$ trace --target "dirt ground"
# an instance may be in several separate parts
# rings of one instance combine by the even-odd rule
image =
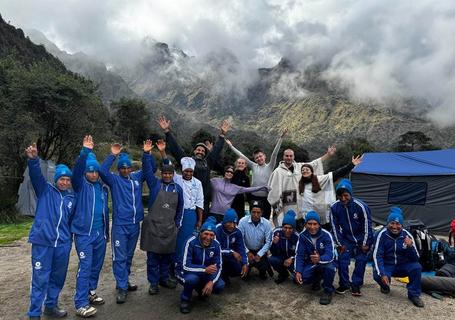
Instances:
[[[96,319],[137,319],[194,319],[199,318],[234,319],[269,319],[276,318],[299,319],[305,318],[314,320],[325,319],[369,319],[374,320],[407,318],[420,319],[448,319],[455,310],[455,299],[445,298],[442,302],[424,294],[423,298],[426,306],[423,310],[415,307],[407,299],[405,286],[397,281],[392,281],[392,290],[390,295],[381,294],[377,286],[372,279],[371,267],[367,267],[366,282],[362,291],[363,297],[353,297],[349,294],[343,295],[335,295],[330,306],[319,305],[319,294],[313,292],[307,287],[300,287],[288,281],[280,285],[276,285],[273,280],[260,281],[256,276],[246,283],[238,279],[232,280],[232,285],[220,295],[213,296],[205,302],[194,299],[192,312],[188,315],[179,314],[179,303],[180,285],[175,291],[162,288],[158,296],[147,295],[148,285],[146,278],[145,253],[137,249],[134,259],[132,281],[139,285],[138,291],[129,294],[127,303],[120,305],[115,304],[115,284],[112,272],[110,256],[111,252],[109,246],[97,293],[106,300],[106,304],[98,308]],[[30,245],[23,239],[8,247],[0,247],[0,319],[27,319],[26,314],[28,308],[31,271],[30,260]],[[75,288],[75,278],[77,270],[77,257],[73,248],[66,284],[60,296],[60,306],[68,310],[68,319],[80,319],[76,316],[72,298]]]

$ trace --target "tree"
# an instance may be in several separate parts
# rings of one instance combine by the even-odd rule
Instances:
[[[431,144],[431,138],[427,137],[423,132],[417,131],[409,131],[399,136],[401,137],[394,148],[395,151],[404,152],[434,150],[439,148]]]
[[[355,155],[359,155],[363,154],[367,152],[372,152],[376,151],[375,147],[365,138],[355,138],[344,143],[339,146],[337,146],[337,150],[334,156],[329,159],[325,172],[330,172],[335,170],[351,162],[352,156]]]
[[[145,102],[139,99],[133,98],[126,98],[124,97],[119,100],[111,103],[111,107],[113,111],[113,115],[111,119],[114,133],[122,140],[122,143],[131,144],[139,144],[147,138],[150,131],[150,116],[147,110],[147,107]]]

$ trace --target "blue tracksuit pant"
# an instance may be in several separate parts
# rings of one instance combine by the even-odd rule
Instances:
[[[166,282],[169,278],[169,268],[175,254],[159,254],[151,252],[147,252],[147,278],[151,286],[156,287],[159,282]]]
[[[114,276],[116,280],[116,287],[120,289],[127,290],[128,286],[128,278],[131,272],[132,261],[136,247],[140,231],[140,223],[127,225],[117,225],[113,224],[112,229],[112,247],[113,269]]]
[[[199,275],[192,273],[188,273],[183,276],[183,286],[184,288],[181,294],[181,301],[190,301],[192,296],[192,290],[196,290],[199,294],[209,280],[210,275],[206,274]],[[225,285],[224,281],[220,277],[214,284],[212,292],[216,294],[221,292],[224,289]]]
[[[32,279],[30,297],[30,306],[28,316],[41,316],[43,301],[46,307],[51,308],[57,306],[59,294],[63,287],[66,278],[72,242],[56,247],[51,247],[32,244]]]
[[[349,267],[351,259],[355,259],[355,267],[352,276],[352,285],[355,286],[359,286],[359,287],[363,285],[365,269],[367,264],[367,254],[362,251],[360,246],[358,246],[354,243],[346,245],[347,249],[343,254],[339,255],[338,262],[339,282],[340,286],[351,287],[351,282],[349,278]]]
[[[329,293],[333,293],[335,289],[334,288],[333,283],[336,271],[335,263],[331,262],[326,264],[319,264],[315,265],[311,264],[304,265],[303,268],[302,278],[304,283],[313,283],[318,281],[323,280],[322,285],[325,292]]]
[[[181,259],[186,241],[192,236],[195,229],[196,224],[197,220],[197,215],[195,210],[191,209],[184,209],[183,216],[182,224],[178,231],[177,237],[177,241],[175,255],[175,262],[180,261]]]
[[[93,230],[92,231],[90,236],[82,235],[75,235],[75,245],[79,260],[79,267],[76,282],[76,292],[74,298],[75,307],[78,309],[89,305],[89,290],[96,290],[98,283],[99,277],[104,261],[106,250],[106,241],[103,229]]]
[[[415,297],[419,297],[421,294],[421,273],[422,269],[421,265],[417,262],[410,263],[406,263],[398,265],[384,265],[385,273],[389,278],[389,282],[392,276],[397,277],[409,277],[409,283],[407,284],[408,296],[410,298]],[[373,276],[375,281],[381,286],[383,286],[381,279],[377,274],[376,270],[373,270]]]
[[[222,258],[222,277],[236,277],[240,276],[242,268],[242,263],[238,261],[231,255],[223,255]]]
[[[275,256],[269,256],[268,259],[270,264],[273,268],[276,271],[281,275],[288,275],[289,273],[293,274],[294,270],[294,263],[291,263],[289,267],[285,267],[283,264],[286,259],[281,257]]]

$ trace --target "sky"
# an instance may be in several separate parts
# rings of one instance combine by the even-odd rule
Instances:
[[[20,28],[39,30],[60,47],[69,52],[81,51],[113,64],[137,56],[145,36],[181,49],[188,54],[196,57],[227,49],[237,57],[244,70],[275,65],[283,57],[290,58],[302,71],[313,65],[324,65],[323,77],[346,88],[353,100],[383,102],[411,98],[424,101],[431,106],[425,115],[440,126],[450,126],[455,124],[455,14],[455,0],[431,0],[408,1],[402,0],[247,0],[178,0],[170,1],[136,0],[123,1],[117,0],[0,0],[0,13],[5,20]],[[408,107],[421,111],[411,103]]]

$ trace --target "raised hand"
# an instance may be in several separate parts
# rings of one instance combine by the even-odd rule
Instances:
[[[288,132],[288,128],[285,128],[282,132],[280,137],[283,138]]]
[[[148,139],[147,140],[143,142],[143,150],[145,153],[149,153],[153,148],[152,140]]]
[[[34,159],[38,157],[38,153],[36,143],[33,143],[33,144],[26,148],[25,150],[26,156],[30,159]]]
[[[122,147],[121,144],[117,143],[113,143],[111,146],[111,153],[115,156],[116,156],[122,151]]]
[[[225,135],[229,129],[230,125],[228,121],[227,120],[223,120],[220,126],[220,133],[221,135]]]
[[[210,151],[213,149],[213,143],[209,141],[208,140],[205,144],[209,152]]]
[[[165,117],[164,116],[160,116],[158,120],[159,121],[157,121],[161,128],[164,132],[168,132],[170,129],[170,120],[169,120]]]
[[[327,153],[329,156],[333,156],[336,152],[336,146],[337,145],[333,144],[332,145],[328,147],[327,152]]]
[[[91,135],[86,135],[83,140],[83,147],[93,150],[94,146],[94,144],[93,139]]]
[[[162,153],[165,152],[166,146],[166,141],[162,139],[159,139],[156,143],[157,148],[161,154]]]
[[[363,155],[357,155],[359,156],[354,157],[356,156],[352,156],[352,164],[355,166],[359,165],[361,163],[363,159]]]

